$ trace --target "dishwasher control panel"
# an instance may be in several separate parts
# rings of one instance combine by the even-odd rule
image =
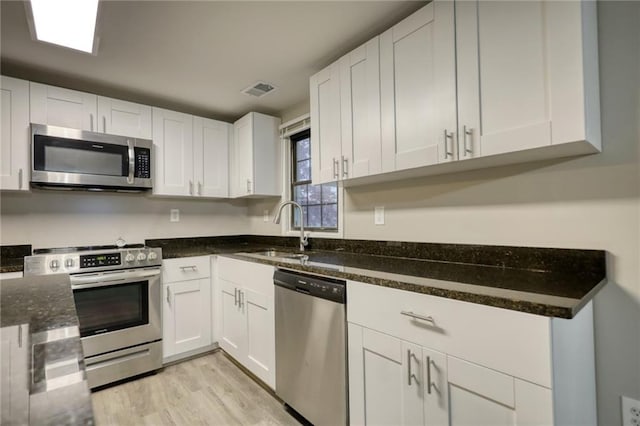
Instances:
[[[287,270],[277,269],[274,274],[274,284],[278,286],[286,288],[290,290],[316,297],[318,297],[340,303],[346,303],[346,281],[331,278],[312,275]]]

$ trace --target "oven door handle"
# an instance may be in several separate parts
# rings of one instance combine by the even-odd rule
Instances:
[[[133,282],[142,279],[155,277],[159,277],[162,271],[158,270],[130,271],[116,273],[100,274],[91,274],[87,276],[71,276],[72,290],[97,287],[109,286],[118,283],[122,283]]]

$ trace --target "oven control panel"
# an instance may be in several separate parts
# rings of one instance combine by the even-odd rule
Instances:
[[[24,262],[24,275],[44,275],[62,273],[74,274],[79,273],[98,272],[134,268],[160,266],[162,262],[162,249],[151,247],[136,247],[108,250],[83,251],[74,253],[49,253],[26,256]]]
[[[80,268],[82,269],[99,267],[108,266],[117,266],[121,265],[121,254],[119,251],[114,253],[95,254],[83,255],[80,256]]]

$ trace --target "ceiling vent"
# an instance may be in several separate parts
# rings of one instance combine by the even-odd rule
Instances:
[[[261,81],[259,81],[241,91],[242,93],[259,98],[275,90],[276,87],[268,83]]]

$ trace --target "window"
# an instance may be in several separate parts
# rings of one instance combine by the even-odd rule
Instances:
[[[291,136],[292,160],[291,174],[292,188],[292,199],[300,204],[303,208],[305,220],[304,227],[309,230],[338,232],[338,197],[337,182],[318,185],[311,185],[311,162],[310,131],[306,130]],[[300,217],[298,209],[295,210],[291,225],[293,229],[300,229]]]

